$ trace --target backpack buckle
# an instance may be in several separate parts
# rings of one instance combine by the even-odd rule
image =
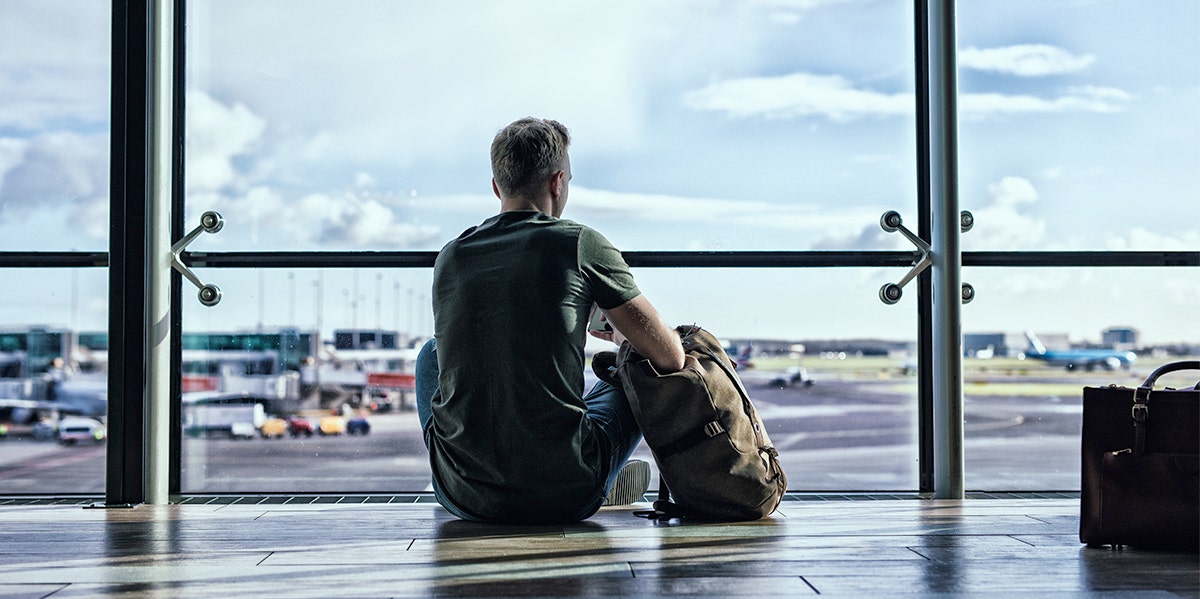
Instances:
[[[713,421],[705,425],[704,430],[705,433],[709,438],[714,437],[726,431],[725,430],[719,421]]]

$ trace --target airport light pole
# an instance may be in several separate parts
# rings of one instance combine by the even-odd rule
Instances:
[[[323,307],[322,303],[323,289],[323,271],[319,271],[317,277],[312,283],[314,290],[314,311],[316,331],[318,338],[322,335],[323,315]]]
[[[287,326],[297,328],[295,310],[295,273],[289,270],[288,275],[289,291],[288,295],[289,301],[289,318]]]
[[[393,281],[393,308],[394,326],[397,332],[401,331],[400,314],[400,292],[401,286],[398,278]]]
[[[376,278],[375,310],[376,342],[379,346],[382,346],[382,273],[376,272]]]

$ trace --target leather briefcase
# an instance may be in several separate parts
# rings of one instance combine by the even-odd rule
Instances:
[[[1136,389],[1116,386],[1083,388],[1082,471],[1080,540],[1090,545],[1126,545],[1150,548],[1200,550],[1200,383],[1193,389],[1152,388],[1161,375],[1180,370],[1200,369],[1200,361],[1184,361],[1164,365],[1155,371]]]

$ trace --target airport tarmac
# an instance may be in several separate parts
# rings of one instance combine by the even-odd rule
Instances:
[[[761,372],[743,376],[779,451],[793,491],[913,491],[918,481],[915,380],[901,375],[852,376],[816,371],[814,385],[781,387],[765,383]],[[428,490],[428,460],[413,411],[372,415],[370,435],[237,440],[220,438],[184,438],[181,481],[183,493],[392,493]],[[964,398],[966,482],[968,490],[1062,490],[1079,489],[1080,388],[1089,381],[1067,373],[1037,380],[1034,391],[1020,376],[1004,377],[1005,383],[1025,385],[1016,395],[1005,394],[1000,381]],[[65,447],[26,438],[0,440],[0,494],[103,494],[104,444]],[[652,459],[644,445],[634,456]]]

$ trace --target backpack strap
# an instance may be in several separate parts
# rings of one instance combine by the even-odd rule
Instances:
[[[618,389],[622,389],[622,385],[616,374],[617,368],[617,356],[616,352],[608,351],[603,351],[595,353],[592,360],[592,369],[597,378],[609,384]]]
[[[708,423],[700,429],[694,430],[678,439],[660,447],[656,453],[658,459],[664,460],[676,454],[691,448],[698,444],[711,438],[726,432],[720,421],[713,421]]]
[[[670,492],[666,481],[660,473],[660,482],[658,496],[657,500],[653,504],[653,508],[649,510],[641,510],[632,512],[635,516],[664,522],[674,518],[680,518],[685,515],[679,505],[670,500]]]

